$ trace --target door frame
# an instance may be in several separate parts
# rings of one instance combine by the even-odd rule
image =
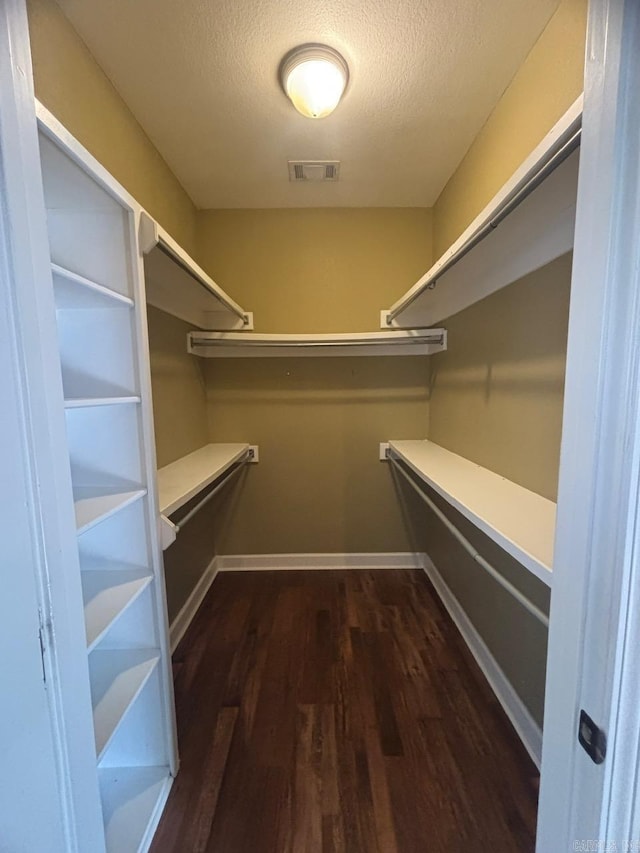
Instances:
[[[95,750],[76,531],[68,454],[54,302],[36,120],[26,0],[4,0],[0,5],[0,298],[8,332],[0,347],[4,353],[2,381],[9,387],[13,406],[0,417],[0,461],[12,464],[15,481],[4,482],[0,502],[7,541],[2,556],[19,552],[11,546],[20,544],[30,555],[7,561],[6,591],[12,590],[11,573],[25,573],[13,589],[29,598],[20,602],[22,611],[15,624],[36,651],[38,676],[46,709],[48,737],[41,717],[33,735],[52,748],[35,761],[24,755],[21,767],[17,748],[14,766],[6,768],[9,802],[2,801],[8,826],[25,827],[24,850],[104,851],[104,832],[95,764]],[[28,713],[37,694],[27,672],[13,668],[12,704]],[[56,825],[48,826],[44,813],[49,814],[55,797]],[[44,803],[40,774],[49,779]],[[7,843],[0,826],[0,847]],[[24,583],[28,574],[31,582],[29,593]],[[37,831],[40,835],[37,847],[33,845]]]
[[[537,851],[541,853],[575,850],[613,851],[640,850],[640,828],[636,811],[640,733],[640,663],[640,613],[632,605],[640,599],[640,135],[640,4],[635,0],[591,0],[589,6],[582,138],[570,314],[553,584],[552,588]],[[607,747],[604,763],[595,764],[577,741],[580,708],[606,733]]]

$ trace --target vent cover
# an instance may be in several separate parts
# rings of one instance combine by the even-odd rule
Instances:
[[[288,161],[289,179],[292,182],[335,182],[339,180],[340,161]]]

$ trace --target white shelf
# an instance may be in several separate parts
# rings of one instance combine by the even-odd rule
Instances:
[[[146,299],[148,303],[187,322],[204,329],[241,329],[248,330],[253,328],[253,316],[251,312],[246,312],[219,287],[168,234],[148,214],[143,213],[141,219],[141,238],[144,257]]]
[[[97,763],[99,763],[127,712],[142,690],[160,660],[158,650],[140,649],[110,650],[97,649],[90,654],[90,675]]]
[[[51,267],[53,279],[56,308],[64,310],[83,310],[105,308],[109,309],[118,308],[130,309],[134,304],[132,299],[62,267],[52,262]]]
[[[114,405],[129,404],[135,404],[140,403],[140,396],[106,396],[104,397],[82,397],[65,399],[64,404],[66,409],[83,408]]]
[[[160,510],[161,515],[170,515],[184,505],[199,492],[210,484],[243,456],[249,448],[249,444],[231,443],[218,443],[207,445],[191,453],[160,469],[157,476]]]
[[[556,504],[549,500],[431,442],[426,441],[389,441],[390,447],[418,476],[464,516],[543,582],[550,586],[555,528]]]
[[[544,180],[480,242],[475,245],[451,267],[450,262],[477,233],[495,222],[496,214],[539,169],[580,127],[582,111],[581,95],[463,233],[430,269],[387,311],[382,311],[381,328],[411,328],[434,325],[549,263],[572,249],[574,232],[579,158],[579,151],[575,151]],[[400,311],[389,326],[388,314]]]
[[[142,766],[138,767],[117,767],[98,770],[104,821],[107,853],[137,853],[147,848],[158,822],[172,783],[168,766]]]
[[[87,647],[89,652],[99,643],[115,620],[134,603],[140,594],[152,581],[152,574],[146,569],[117,567],[87,570],[81,573],[86,631]]]
[[[84,486],[86,487],[74,487],[74,504],[76,520],[76,527],[79,535],[109,517],[130,504],[146,495],[146,489],[140,489],[128,491],[113,489],[104,489]]]
[[[337,334],[260,334],[240,332],[189,332],[188,351],[192,354],[207,358],[331,356],[429,355],[446,350],[447,332],[443,329],[414,330]]]

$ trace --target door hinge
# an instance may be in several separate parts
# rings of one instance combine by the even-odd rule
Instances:
[[[605,760],[607,743],[605,731],[597,726],[585,711],[581,708],[579,721],[578,738],[579,742],[593,761],[597,764],[601,764]]]

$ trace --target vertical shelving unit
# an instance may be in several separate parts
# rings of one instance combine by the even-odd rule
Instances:
[[[40,144],[64,399],[68,455],[74,496],[78,561],[69,571],[79,571],[84,607],[87,675],[90,686],[95,745],[96,786],[100,789],[106,852],[137,853],[147,849],[177,768],[165,596],[157,531],[149,380],[145,374],[142,263],[136,239],[139,210],[73,140],[59,138],[41,123]]]

